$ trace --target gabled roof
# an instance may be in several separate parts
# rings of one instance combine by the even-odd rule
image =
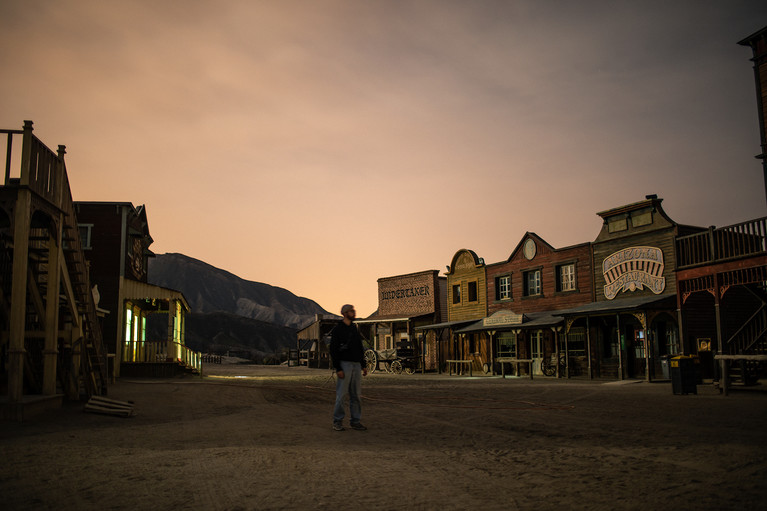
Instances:
[[[523,236],[519,242],[513,250],[507,260],[507,262],[512,260],[516,254],[522,247],[524,243],[528,238],[532,238],[548,248],[552,251],[556,250],[555,248],[534,232],[527,231]]]

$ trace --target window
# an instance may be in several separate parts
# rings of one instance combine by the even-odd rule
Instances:
[[[478,301],[477,286],[477,282],[473,281],[468,283],[468,301],[470,302],[474,302]]]
[[[78,224],[78,228],[81,242],[82,249],[92,249],[92,242],[91,237],[93,224]]]
[[[575,266],[573,263],[567,264],[557,267],[557,272],[558,276],[557,281],[557,291],[560,292],[574,291],[576,289],[575,280]]]
[[[628,229],[627,220],[624,216],[623,218],[617,218],[608,220],[608,232],[611,233],[617,232],[624,231]]]
[[[508,275],[504,275],[506,276],[496,277],[495,280],[496,300],[506,300],[511,298],[511,286],[510,288],[511,277]]]
[[[511,332],[502,332],[497,334],[497,351],[499,359],[502,357],[517,358],[517,337],[515,333]]]
[[[460,284],[456,285],[452,285],[452,294],[453,298],[452,302],[453,304],[457,304],[461,302],[461,288]]]
[[[570,356],[585,356],[586,352],[586,329],[583,327],[573,327],[567,335],[567,347]]]
[[[632,227],[638,227],[652,224],[652,210],[645,210],[634,213],[631,218],[632,222]]]
[[[541,295],[541,269],[529,271],[524,273],[524,296],[534,296]]]

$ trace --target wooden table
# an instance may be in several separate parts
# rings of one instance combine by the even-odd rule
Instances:
[[[505,368],[504,363],[514,363],[516,370],[516,374],[519,375],[519,365],[522,363],[528,363],[529,375],[530,379],[533,379],[533,372],[532,367],[533,359],[521,359],[513,357],[500,357],[495,359],[495,361],[501,364],[502,373],[502,377],[505,378]]]
[[[446,360],[448,367],[449,371],[449,375],[452,375],[453,366],[454,368],[455,366],[456,374],[459,374],[458,367],[460,365],[468,365],[469,371],[470,376],[473,376],[472,367],[472,360]]]

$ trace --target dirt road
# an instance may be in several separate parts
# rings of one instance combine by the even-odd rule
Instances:
[[[673,396],[670,383],[608,383],[600,382],[373,374],[364,380],[363,422],[370,428],[367,432],[330,430],[334,385],[328,371],[250,366],[209,366],[208,372],[219,376],[165,380],[122,380],[110,388],[110,398],[135,401],[137,416],[127,419],[83,413],[81,404],[70,404],[24,424],[0,423],[0,446],[3,458],[0,481],[4,509],[227,510],[274,509],[482,509],[486,510],[611,509],[739,509],[762,509],[767,499],[767,392],[741,391],[722,398],[711,386],[698,386],[699,395]]]

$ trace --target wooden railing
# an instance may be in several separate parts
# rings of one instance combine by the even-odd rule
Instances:
[[[760,218],[721,228],[710,228],[706,231],[686,236],[676,238],[677,268],[681,269],[708,264],[717,263],[735,259],[767,253],[767,217]]]
[[[168,351],[168,341],[146,341],[146,342],[128,345],[122,350],[123,354],[122,362],[129,363],[133,362],[144,363],[166,363],[170,362],[182,364],[187,368],[195,370],[202,375],[202,363],[203,355],[199,352],[193,350],[182,344],[175,341],[171,343],[172,349],[170,353]]]
[[[764,337],[767,332],[767,305],[763,304],[731,337],[724,342],[723,349],[724,354],[735,355],[750,354],[767,355],[767,344]]]

